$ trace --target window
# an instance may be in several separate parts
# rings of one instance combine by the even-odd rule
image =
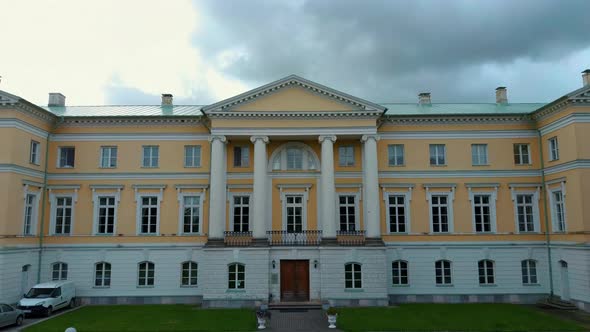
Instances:
[[[518,228],[519,232],[535,232],[535,220],[534,207],[535,209],[534,200],[534,194],[516,194],[516,202],[517,218]]]
[[[159,167],[159,146],[143,146],[143,161],[142,166],[148,168],[155,168]]]
[[[67,280],[68,270],[68,264],[61,262],[57,262],[52,264],[52,280],[54,281]]]
[[[388,156],[389,166],[403,166],[405,161],[404,160],[404,145],[400,144],[390,144],[392,145],[388,145]]]
[[[11,312],[15,310],[14,308],[6,304],[2,304],[1,306],[0,304],[0,313],[7,313]]]
[[[549,144],[549,151],[550,161],[558,160],[559,158],[559,153],[558,142],[557,137],[553,137],[548,140]]]
[[[282,147],[278,148],[271,158],[272,158],[272,171],[285,170],[317,170],[319,163],[315,154],[308,146],[300,143],[289,143]]]
[[[286,224],[287,232],[292,233],[297,233],[302,232],[303,228],[303,195],[288,195],[284,198],[286,198]]]
[[[353,146],[340,146],[339,149],[339,166],[354,166],[355,163],[354,148]]]
[[[355,263],[346,263],[345,266],[345,289],[362,289],[362,279],[361,264]]]
[[[197,277],[198,267],[197,263],[192,261],[188,261],[183,263],[182,264],[181,286],[189,287],[193,287],[197,286]]]
[[[493,285],[494,283],[494,262],[486,259],[487,260],[482,260],[478,261],[479,284],[482,285]]]
[[[435,273],[436,285],[451,285],[452,283],[451,272],[451,262],[447,260],[439,260],[435,262]]]
[[[234,149],[234,167],[248,167],[249,165],[249,148],[246,146],[235,146]]]
[[[398,260],[392,262],[392,282],[394,286],[407,285],[409,284],[408,279],[408,262],[406,261]]]
[[[32,164],[39,165],[40,163],[40,143],[36,141],[32,140],[31,139],[30,146],[30,158],[29,162]]]
[[[303,150],[299,148],[287,148],[287,169],[290,170],[302,170],[303,168]]]
[[[183,195],[182,199],[183,227],[183,233],[200,233],[200,205],[201,197],[197,195]]]
[[[433,194],[430,198],[431,212],[431,217],[432,233],[442,233],[449,232],[449,195],[437,195]]]
[[[245,289],[245,265],[237,263],[233,263],[228,266],[228,289]]]
[[[153,262],[145,261],[138,264],[138,287],[153,287],[155,279],[155,266]]]
[[[140,232],[142,234],[157,234],[158,230],[159,208],[158,200],[158,196],[140,196],[140,208],[141,214],[140,227],[141,225]]]
[[[445,165],[446,163],[446,148],[444,144],[430,144],[429,151],[430,149],[430,165],[438,166]]]
[[[475,232],[479,233],[484,232],[493,232],[492,217],[492,203],[491,205],[492,196],[488,194],[474,194],[472,200],[473,198],[473,212],[474,216]]]
[[[389,233],[401,233],[408,232],[406,225],[407,214],[406,203],[406,197],[407,196],[403,195],[392,194],[387,196],[387,202],[389,229]]]
[[[58,167],[61,168],[72,168],[74,167],[75,159],[75,148],[73,147],[59,147],[58,150]]]
[[[537,284],[538,282],[537,278],[536,265],[536,261],[531,259],[529,259],[521,261],[522,281],[522,283],[526,285]]]
[[[488,148],[487,144],[473,144],[471,145],[472,149],[472,165],[476,166],[487,165],[488,163]]]
[[[57,196],[55,198],[54,219],[55,217],[54,226],[54,234],[62,235],[65,234],[70,234],[73,216],[72,217],[73,205],[72,206],[73,201],[72,197],[68,196],[61,197]]]
[[[103,168],[116,168],[117,166],[117,160],[118,148],[115,146],[105,146],[101,147],[101,158],[100,167]]]
[[[233,214],[232,218],[233,224],[233,232],[249,232],[249,216],[250,218],[249,210],[250,196],[244,195],[234,195],[233,198]]]
[[[94,286],[97,287],[110,287],[111,283],[111,264],[106,262],[100,262],[95,264],[95,281]]]
[[[37,214],[37,205],[38,207],[37,198],[36,194],[27,193],[25,197],[25,201],[23,231],[23,235],[33,235],[35,232],[34,227],[36,226]]]
[[[529,150],[530,148],[529,144],[514,144],[513,148],[514,152],[514,161],[516,165],[528,165],[531,163],[530,160],[530,154]]]
[[[96,226],[96,234],[105,235],[114,234],[115,221],[116,215],[116,196],[98,196],[96,199],[98,203],[96,210],[97,215]]]
[[[188,145],[184,147],[185,154],[184,159],[184,167],[200,167],[201,165],[201,146],[197,145]]]
[[[552,217],[553,221],[553,228],[555,232],[564,232],[566,231],[564,197],[562,190],[554,190],[550,192],[551,196]]]
[[[339,195],[339,209],[340,227],[340,231],[356,231],[356,195]]]

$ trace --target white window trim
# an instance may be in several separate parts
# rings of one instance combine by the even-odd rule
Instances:
[[[75,150],[76,150],[75,146],[58,146],[57,149],[56,168],[65,169],[70,169],[75,168],[76,161],[75,160]],[[61,158],[62,148],[73,148],[74,150],[74,165],[70,167],[71,166],[60,166],[60,162]]]
[[[22,219],[23,223],[21,229],[23,236],[33,236],[37,235],[37,228],[39,215],[40,197],[40,191],[33,191],[29,190],[29,184],[25,184],[23,192],[23,217]],[[33,210],[31,216],[31,234],[25,234],[24,231],[26,211],[27,201],[27,195],[34,195],[35,197],[33,205]]]
[[[182,192],[182,189],[177,187],[177,199],[179,204],[178,223],[178,234],[183,235],[203,235],[203,224],[204,226],[203,218],[203,214],[205,198],[205,188],[204,186],[203,191],[199,192],[192,191],[188,192]],[[199,200],[199,232],[184,232],[184,198],[187,196],[197,196]]]
[[[531,285],[539,285],[538,262],[538,261],[532,258],[528,258],[521,260],[521,284],[524,285],[530,286]],[[522,271],[522,262],[525,262],[523,261],[527,261],[527,283],[522,282],[522,276],[523,278]],[[531,260],[534,263],[535,267],[535,274],[536,282],[531,282],[531,269],[530,264]]]
[[[355,219],[355,228],[358,232],[359,231],[361,230],[360,225],[360,193],[358,192],[337,192],[336,195],[336,200],[337,214],[336,212],[337,218],[337,229],[341,231],[340,226],[340,202],[339,200],[341,196],[354,196]]]
[[[497,285],[496,270],[496,261],[488,258],[486,258],[477,261],[478,278],[478,282],[479,286],[485,287],[486,286],[492,286]],[[491,276],[494,282],[490,283],[488,282],[488,278],[490,275],[487,274],[487,267],[485,266],[485,262],[487,262],[488,261],[492,263],[492,272]],[[481,277],[479,267],[479,263],[483,261],[484,262],[484,283],[481,283],[479,279]]]
[[[92,192],[93,202],[93,235],[98,236],[114,236],[117,232],[117,223],[118,209],[120,202],[120,194],[122,186],[118,188],[116,192],[96,192],[97,188],[91,188]],[[113,234],[104,233],[104,234],[98,232],[99,216],[99,197],[113,197],[115,200],[114,217]]]
[[[347,290],[363,290],[364,288],[363,268],[363,264],[359,262],[353,261],[355,262],[346,262],[344,265],[344,270],[345,274],[344,279],[344,289]],[[354,277],[355,272],[353,267],[351,272],[352,274],[352,279],[351,277],[352,283],[352,287],[347,288],[346,285],[346,279],[347,281],[346,274],[346,266],[351,264],[354,268],[354,265],[359,265],[360,269],[360,273],[361,277],[360,276],[361,287],[356,287],[355,284],[356,279]]]
[[[40,142],[35,140],[31,140],[30,143],[29,159],[29,163],[36,165],[40,165],[41,144]],[[37,152],[36,150],[35,158],[31,158],[33,157],[33,147],[34,145],[37,146]]]
[[[198,274],[199,274],[199,263],[193,260],[188,260],[180,263],[180,287],[183,288],[198,288],[199,280]],[[183,278],[184,266],[182,266],[186,263],[189,263],[189,284],[187,285],[183,285]],[[197,272],[196,276],[197,278],[197,282],[195,285],[191,285],[190,282],[192,276],[192,272],[190,268],[193,263],[197,266],[196,268]]]
[[[413,187],[408,187],[408,191],[404,192],[398,192],[400,191],[392,192],[384,192],[383,197],[384,202],[385,206],[386,224],[386,228],[387,234],[411,234],[411,216],[410,205],[412,198]],[[405,196],[404,203],[405,214],[406,220],[406,232],[390,232],[390,228],[389,225],[390,221],[389,202],[389,196]]]
[[[287,229],[286,196],[296,195],[303,196],[302,203],[303,207],[302,216],[302,230],[307,230],[307,208],[309,197],[309,191],[312,185],[281,185],[279,187],[281,200],[282,214],[282,230],[286,231]],[[293,191],[291,190],[287,191],[283,191],[284,188],[303,188],[305,191]]]
[[[442,188],[438,186],[430,186],[424,185],[426,189],[426,198],[429,204],[429,214],[430,234],[450,234],[454,232],[454,218],[453,209],[455,194],[455,185],[450,186],[450,187],[450,191],[430,191],[430,188]],[[433,229],[432,199],[433,194],[435,196],[447,196],[448,214],[448,232],[434,232]],[[445,186],[448,188],[449,186]]]
[[[529,190],[524,191],[518,190],[514,187],[510,185],[511,194],[511,198],[513,202],[514,217],[515,227],[515,234],[519,234],[522,233],[526,234],[531,233],[540,233],[540,218],[539,207],[540,191],[540,187],[537,187],[537,190],[533,191]],[[533,217],[534,231],[530,232],[520,232],[519,228],[518,219],[518,214],[517,201],[516,199],[517,195],[533,195],[533,201],[532,199],[533,207]]]
[[[411,285],[410,278],[410,265],[408,261],[404,259],[395,259],[393,260],[392,260],[390,265],[391,269],[391,279],[390,279],[392,288],[393,287],[408,287]],[[405,263],[406,265],[407,283],[402,283],[401,268],[401,264],[399,270],[400,274],[399,275],[399,279],[400,283],[397,283],[397,284],[393,282],[393,264],[397,262],[402,263]]]
[[[559,160],[559,149],[557,136],[555,136],[548,139],[549,161],[554,161]],[[555,157],[553,151],[553,150],[555,150]]]
[[[99,168],[106,169],[113,169],[118,167],[118,146],[112,145],[106,145],[104,146],[100,146],[99,161]],[[109,149],[109,152],[110,150],[111,148],[115,148],[117,151],[117,156],[115,159],[115,166],[103,166],[102,162],[103,160],[103,154],[105,151],[105,149]],[[109,162],[111,158],[112,156],[110,151],[109,154]]]
[[[488,144],[484,143],[473,143],[475,144],[471,144],[472,166],[489,166],[490,164],[489,157]],[[476,147],[481,147],[479,146],[483,146],[485,151],[484,152],[483,156],[485,159],[485,163],[477,163],[473,163],[474,149]],[[478,162],[481,160],[479,160],[481,155],[480,154],[476,154],[478,161]]]
[[[230,205],[229,218],[229,230],[233,231],[234,227],[234,196],[245,196],[249,197],[249,216],[248,221],[249,229],[252,230],[253,223],[252,216],[252,201],[253,193],[251,192],[229,192],[228,195],[228,200]]]
[[[444,258],[441,258],[434,261],[434,267],[435,265],[434,274],[434,283],[436,287],[453,287],[454,285],[454,265],[452,261],[448,259]],[[436,282],[436,263],[440,261],[445,262],[449,262],[450,268],[449,267],[451,283],[445,283],[444,265],[441,266],[442,274],[442,283],[440,283],[440,284]]]
[[[75,207],[77,202],[78,196],[78,188],[74,188],[74,193],[54,193],[51,188],[49,188],[50,193],[49,195],[50,197],[49,201],[51,206],[50,221],[50,227],[49,234],[55,236],[67,236],[73,234],[75,221]],[[56,218],[57,198],[68,197],[72,199],[71,213],[70,234],[57,234],[55,231],[56,222]]]
[[[94,264],[94,269],[91,282],[92,286],[92,288],[96,288],[100,289],[105,288],[110,288],[112,284],[112,265],[110,262],[104,261],[99,261]],[[109,278],[110,280],[110,284],[108,285],[104,285],[104,281],[105,280],[104,273],[104,269],[102,275],[101,282],[103,285],[99,286],[96,285],[96,278],[97,266],[100,264],[109,264],[110,268],[111,277]]]
[[[49,280],[54,281],[61,281],[68,280],[70,271],[69,270],[69,264],[63,261],[57,261],[50,264],[50,276]],[[55,267],[56,266],[58,265],[60,266],[59,273],[59,278],[57,279],[53,279],[54,266]],[[63,270],[64,272],[63,265],[67,266],[66,267],[65,272],[66,270],[66,278],[64,279],[61,278],[62,274]]]
[[[200,168],[202,163],[202,149],[201,145],[196,144],[194,145],[184,145],[183,151],[184,153],[183,160],[184,168]],[[193,148],[198,147],[199,156],[198,160],[198,164],[190,166],[186,164],[187,157],[186,150],[187,147]],[[193,153],[193,157],[194,159],[194,155]]]
[[[551,214],[552,222],[552,231],[555,233],[567,233],[567,221],[566,198],[566,192],[565,181],[561,181],[559,187],[550,188],[548,183],[546,187],[547,193],[549,197],[550,203]],[[558,225],[556,205],[555,199],[553,194],[561,190],[563,203],[564,226],[564,230],[562,231],[559,230]]]
[[[446,166],[447,164],[447,153],[446,144],[429,144],[429,151],[428,158],[429,166]],[[436,163],[434,164],[430,163],[431,157],[431,147],[434,146],[442,146],[443,148],[443,155],[442,153],[443,159],[443,163],[441,164]],[[438,157],[439,155],[437,150],[435,148],[436,156],[435,160],[438,162]]]
[[[161,167],[159,161],[161,156],[160,152],[159,145],[142,145],[142,151],[141,168],[157,168]],[[146,156],[146,148],[153,148],[155,147],[156,148],[158,152],[158,156],[156,159],[156,164],[155,166],[151,165],[151,161],[153,158],[153,153],[150,153],[150,165],[144,165],[144,161]]]
[[[136,287],[139,288],[154,288],[156,285],[156,271],[155,264],[153,261],[145,260],[138,263],[137,264]],[[140,285],[139,281],[140,277],[140,264],[143,264],[141,263],[146,263],[146,274],[145,278],[146,284],[144,285]],[[148,272],[149,263],[151,263],[153,266],[154,275],[153,280],[153,284],[151,285],[147,285],[148,277],[149,273]]]
[[[528,159],[528,163],[515,163],[515,165],[532,165],[532,155],[530,145],[529,143],[514,143],[514,145],[522,146],[526,146]],[[523,158],[521,157],[525,154],[522,153],[522,149],[519,147],[518,155],[521,162]]]
[[[473,191],[472,187],[468,187],[469,199],[471,203],[471,211],[472,221],[473,233],[482,234],[495,234],[497,231],[497,214],[496,210],[497,194],[498,187],[492,187],[495,189],[492,191]],[[490,216],[491,232],[477,232],[476,229],[475,206],[474,196],[478,195],[486,195],[491,197],[489,202],[490,206]]]
[[[135,185],[134,188],[135,192],[136,212],[136,235],[143,236],[160,236],[160,231],[161,203],[163,199],[163,191],[166,185],[147,185],[143,186],[139,185]],[[158,211],[156,219],[157,225],[156,229],[156,233],[141,233],[141,218],[142,220],[141,211],[141,202],[143,197],[149,197],[152,196],[157,196],[157,207]],[[159,193],[141,193],[138,191],[142,189],[159,189]]]

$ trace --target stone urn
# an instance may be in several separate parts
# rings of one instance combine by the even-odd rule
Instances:
[[[266,328],[266,314],[264,311],[260,310],[259,309],[256,313],[256,316],[258,325],[257,329],[262,330]]]
[[[329,326],[327,326],[331,329],[335,329],[336,327],[337,318],[338,314],[335,308],[329,308],[326,313],[328,320]]]

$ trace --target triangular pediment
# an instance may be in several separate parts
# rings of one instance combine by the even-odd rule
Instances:
[[[384,107],[305,79],[295,75],[291,75],[282,79],[208,106],[203,108],[203,112],[237,112],[244,111],[248,112],[281,111],[302,111],[306,112],[313,111],[385,111]]]
[[[590,102],[590,84],[589,86],[585,86],[568,94],[567,96],[569,100],[571,100],[575,102],[586,102],[586,103]]]
[[[4,91],[0,90],[0,105],[7,105],[14,104],[18,103],[21,98],[17,96],[11,94]]]

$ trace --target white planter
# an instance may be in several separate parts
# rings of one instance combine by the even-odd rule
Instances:
[[[257,316],[258,328],[260,330],[264,329],[266,328],[265,323],[266,325],[266,319],[264,318],[258,318]]]
[[[328,315],[328,318],[329,328],[333,329],[336,328],[337,315]]]

